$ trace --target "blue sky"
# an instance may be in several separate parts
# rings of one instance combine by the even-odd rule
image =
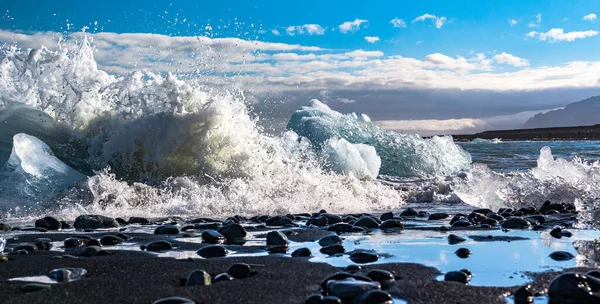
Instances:
[[[96,59],[102,68],[112,73],[125,75],[136,69],[148,68],[160,72],[197,72],[199,64],[208,65],[204,59],[190,60],[190,52],[197,52],[206,58],[218,49],[220,59],[211,59],[211,73],[217,71],[227,75],[235,75],[260,97],[266,92],[265,80],[288,101],[283,116],[311,98],[325,99],[334,108],[344,111],[366,112],[392,129],[409,130],[407,120],[426,121],[461,130],[514,127],[531,112],[555,108],[600,93],[600,38],[599,1],[332,1],[139,1],[42,1],[29,5],[8,2],[0,5],[0,42],[34,48],[56,44],[59,36],[78,39],[84,26],[96,45]],[[160,65],[156,61],[172,62],[178,64]],[[151,37],[142,33],[159,34]],[[264,42],[259,47],[254,41]]]

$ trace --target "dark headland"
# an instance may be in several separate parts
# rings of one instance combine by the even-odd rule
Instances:
[[[472,134],[456,135],[452,135],[455,141],[470,141],[476,138],[487,139],[493,139],[497,138],[506,141],[514,141],[537,140],[543,141],[556,140],[600,140],[600,124],[589,126],[560,127],[544,128],[523,129],[503,130],[498,130],[488,131]]]

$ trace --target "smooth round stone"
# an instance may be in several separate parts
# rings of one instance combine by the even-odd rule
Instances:
[[[328,223],[328,219],[324,216],[321,215],[310,219],[310,224],[320,227],[326,226]]]
[[[419,212],[412,208],[409,208],[405,210],[399,215],[404,216],[411,217],[418,216],[419,214]]]
[[[144,246],[142,246],[142,250],[151,251],[165,251],[172,250],[173,246],[170,242],[166,241],[153,241],[155,242],[151,242]]]
[[[339,245],[332,245],[324,247],[320,249],[320,252],[327,255],[333,255],[346,252],[345,251],[345,248],[341,245],[337,244]]]
[[[98,253],[102,251],[101,247],[97,246],[87,246],[89,247],[85,247],[78,255],[85,257],[92,257],[98,255]]]
[[[362,294],[368,291],[373,290],[378,290],[382,288],[378,282],[356,280],[352,278],[347,279],[338,281],[330,281],[328,284],[328,295],[332,295],[338,297],[344,301],[350,301]]]
[[[100,215],[81,215],[76,218],[74,223],[74,227],[78,229],[89,229],[110,228],[116,228],[120,227],[118,223],[115,219]]]
[[[39,250],[47,251],[51,249],[53,246],[50,242],[38,241],[34,243],[36,244],[35,245],[38,249]]]
[[[155,229],[154,234],[161,235],[175,235],[179,234],[179,230],[176,226],[170,225],[162,225],[164,226],[160,226]]]
[[[451,224],[452,227],[468,227],[472,225],[470,221],[467,219],[460,219]]]
[[[214,283],[224,281],[231,281],[235,278],[234,277],[227,273],[222,273],[220,274],[219,274],[214,277],[213,278],[212,282]]]
[[[391,212],[386,212],[388,213],[384,213],[380,216],[380,220],[383,221],[387,220],[392,219],[394,218],[394,214]]]
[[[294,223],[293,220],[287,217],[283,216],[275,216],[270,218],[265,221],[265,225],[269,227],[276,226],[283,226],[290,225]]]
[[[188,275],[185,284],[185,286],[206,286],[211,284],[211,276],[206,271],[202,270],[195,270]]]
[[[453,225],[456,221],[464,219],[466,219],[466,216],[462,214],[456,214],[450,221],[450,225]]]
[[[342,216],[341,218],[340,216],[334,214],[326,213],[322,213],[321,216],[325,217],[327,220],[327,224],[330,225],[343,222]]]
[[[214,230],[218,229],[223,225],[219,222],[211,222],[207,223],[196,223],[194,224],[194,228],[198,230],[210,229]]]
[[[202,237],[203,242],[213,244],[220,244],[224,242],[225,240],[225,236],[217,231],[208,229],[209,230],[204,230],[201,235]]]
[[[328,292],[328,286],[330,282],[335,281],[344,280],[350,278],[357,280],[371,282],[373,281],[370,278],[363,275],[350,273],[348,272],[341,272],[332,275],[326,278],[321,282],[321,286],[322,290],[326,293]]]
[[[59,230],[63,227],[62,226],[61,222],[56,219],[52,217],[48,216],[41,219],[36,220],[34,226],[35,224],[35,227],[43,228],[49,230]]]
[[[466,284],[470,281],[470,279],[469,275],[464,272],[460,271],[450,271],[445,274],[444,279],[446,281],[452,281],[461,283]]]
[[[471,251],[469,249],[465,248],[459,248],[455,253],[459,258],[463,258],[463,259],[467,258],[471,255]]]
[[[374,229],[379,227],[379,224],[376,219],[373,218],[369,216],[361,216],[354,224],[354,226],[362,227],[370,229]]]
[[[367,228],[362,227],[358,226],[352,226],[352,231],[350,232],[357,233],[363,233],[368,231]]]
[[[503,219],[505,218],[500,215],[496,213],[490,213],[486,215],[488,216],[487,217],[491,219],[494,219],[499,222],[505,220]]]
[[[329,235],[331,236],[326,236],[320,239],[318,242],[321,247],[324,247],[337,244],[341,245],[343,242],[342,238],[337,235]]]
[[[29,254],[29,251],[22,249],[18,249],[20,250],[14,250],[11,252],[7,254],[12,255],[19,256],[21,255],[25,255]]]
[[[562,229],[559,227],[554,227],[550,232],[549,234],[553,237],[558,239],[562,238],[562,233],[561,235]]]
[[[22,244],[13,248],[14,251],[21,250],[25,250],[29,252],[38,250],[38,248],[36,245],[30,244]]]
[[[495,226],[499,224],[499,223],[496,219],[492,218],[488,218],[484,219],[479,223],[491,226]]]
[[[80,268],[58,268],[60,269],[55,269],[51,271],[48,275],[49,278],[54,280],[57,282],[61,283],[65,282],[69,282],[81,279],[86,273],[87,275],[87,270]]]
[[[181,297],[167,297],[169,298],[165,298],[154,301],[152,304],[195,304],[195,302],[189,299]]]
[[[267,233],[266,240],[267,246],[287,246],[288,244],[288,239],[286,235],[279,231],[271,231]]]
[[[516,292],[515,290],[514,296],[515,302],[529,303],[533,303],[533,294],[531,289],[531,285],[521,286]]]
[[[531,215],[526,218],[527,219],[532,219],[536,220],[539,224],[544,224],[546,220],[546,218],[542,215]]]
[[[450,227],[448,227],[444,225],[442,226],[440,226],[440,231],[442,232],[446,232],[451,230]]]
[[[342,304],[342,300],[339,298],[335,296],[327,296],[323,298],[320,303],[323,304]]]
[[[132,239],[132,237],[126,234],[122,233],[117,233],[113,235],[120,238],[124,241],[128,241],[126,240]]]
[[[474,210],[473,209],[472,213],[478,213],[486,216],[490,213],[494,213],[493,212],[491,209],[485,208],[482,208]]]
[[[502,228],[509,229],[522,229],[527,228],[532,225],[531,224],[530,222],[521,217],[514,217],[506,219],[502,224],[501,223]]]
[[[239,224],[235,223],[231,223],[231,224],[223,226],[217,229],[217,232],[221,233],[227,240],[228,241],[243,239],[246,237],[247,233],[245,229]]]
[[[379,225],[379,229],[383,230],[386,229],[402,229],[404,228],[404,224],[398,219],[390,219],[386,220]]]
[[[64,240],[64,247],[67,248],[74,248],[86,246],[89,240],[80,238],[68,238]]]
[[[564,251],[555,251],[549,255],[550,258],[556,261],[566,261],[574,258],[576,257],[572,254],[568,252]]]
[[[360,252],[353,252],[350,256],[350,260],[351,260],[356,263],[362,264],[374,262],[378,260],[379,259],[379,255],[375,254],[377,253],[358,251]]]
[[[353,226],[347,223],[338,223],[328,227],[328,229],[326,230],[339,233],[352,232],[353,230]]]
[[[428,218],[428,220],[442,220],[447,218],[450,216],[446,213],[432,213]]]
[[[382,282],[392,281],[396,280],[394,274],[388,271],[379,269],[375,269],[373,270],[372,270],[367,273],[367,277],[371,278],[373,281]]]
[[[322,304],[323,297],[322,295],[318,295],[314,294],[316,295],[312,295],[307,298],[304,303],[307,304]]]
[[[256,273],[251,267],[251,266],[245,263],[237,263],[233,265],[232,265],[227,272],[230,275],[235,278],[239,279],[243,278],[247,278],[255,274]]]
[[[312,255],[312,253],[309,248],[303,247],[295,250],[291,255],[293,257],[311,257]]]
[[[88,247],[92,246],[96,246],[101,247],[102,245],[100,241],[101,240],[95,239],[91,239],[87,242],[86,246]]]
[[[117,245],[123,242],[123,239],[119,237],[112,235],[105,235],[107,236],[103,236],[100,240],[100,243],[105,246]]]
[[[131,224],[139,224],[143,225],[148,224],[150,223],[148,219],[140,217],[130,217],[128,223]]]
[[[558,276],[551,282],[548,288],[548,295],[550,299],[550,303],[571,303],[575,302],[580,303],[600,303],[600,279],[579,273],[566,273]]]
[[[227,255],[227,249],[224,247],[220,245],[210,245],[212,246],[207,246],[202,248],[196,252],[199,256],[206,258],[209,258],[222,257]]]
[[[353,273],[362,271],[363,267],[359,265],[357,265],[351,264],[346,267],[345,270],[347,272]]]
[[[8,224],[0,222],[0,232],[7,232],[12,230],[12,227]]]
[[[448,243],[452,245],[460,243],[466,241],[466,239],[462,237],[453,234],[449,234],[448,237]]]
[[[47,284],[35,283],[24,284],[20,289],[24,292],[34,292],[43,290],[52,288],[51,287],[51,286]]]
[[[354,304],[392,304],[393,302],[392,296],[387,292],[380,290],[372,290],[364,293],[355,298]]]

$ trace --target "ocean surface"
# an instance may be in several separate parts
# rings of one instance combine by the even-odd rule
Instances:
[[[449,137],[434,137],[430,139],[383,130],[371,123],[367,113],[339,113],[318,100],[309,100],[290,117],[286,130],[278,135],[267,134],[260,126],[268,124],[270,117],[250,112],[243,92],[229,86],[211,87],[203,83],[202,76],[161,75],[146,71],[131,71],[125,76],[115,76],[99,69],[93,57],[93,47],[85,39],[74,48],[55,51],[44,49],[36,50],[4,49],[0,51],[0,164],[0,219],[28,219],[45,213],[71,219],[82,213],[97,213],[113,216],[197,216],[226,217],[235,214],[249,215],[312,212],[324,209],[336,213],[397,210],[408,204],[448,205],[463,202],[476,207],[500,208],[542,204],[546,200],[574,203],[580,211],[579,226],[596,226],[600,186],[599,142],[510,142],[478,140],[457,144]]]

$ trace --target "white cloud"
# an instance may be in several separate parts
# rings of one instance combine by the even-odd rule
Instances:
[[[271,33],[274,35],[279,36],[281,35],[279,31],[277,29],[273,29],[272,31],[271,29]]]
[[[286,29],[286,33],[291,36],[293,36],[297,34],[302,35],[306,34],[309,35],[324,35],[325,31],[323,27],[318,24],[304,24],[306,25],[288,26]]]
[[[529,64],[528,60],[504,52],[501,53],[496,55],[493,58],[496,63],[502,64],[506,64],[511,65],[517,67],[522,67],[529,66]]]
[[[562,28],[554,28],[546,32],[538,32],[532,31],[525,35],[531,37],[537,37],[539,40],[544,41],[554,42],[559,41],[564,41],[571,42],[577,39],[581,39],[598,35],[598,32],[593,30],[581,31],[566,32],[566,34]]]
[[[413,23],[420,22],[424,21],[429,19],[434,21],[436,28],[441,28],[446,22],[446,17],[438,17],[434,15],[429,14],[425,14],[416,18],[412,21]]]
[[[395,18],[390,21],[390,23],[394,26],[392,27],[401,28],[405,28],[407,27],[406,23],[403,19]]]
[[[508,22],[510,25],[511,26],[513,26],[517,24],[518,22],[517,20],[513,19],[509,19]]]
[[[592,21],[596,19],[597,17],[597,15],[593,13],[586,15],[583,17],[583,20]]]
[[[497,58],[488,58],[483,54],[474,54],[470,57],[452,56],[434,52],[423,59],[406,57],[398,55],[387,55],[380,51],[322,49],[318,47],[228,38],[218,38],[183,36],[170,36],[154,34],[122,34],[103,32],[85,34],[92,39],[99,68],[107,72],[124,75],[140,69],[163,74],[169,72],[179,75],[204,75],[198,80],[212,85],[234,80],[238,87],[255,91],[300,90],[374,90],[441,89],[508,91],[534,91],[559,88],[600,88],[600,61],[572,62],[551,66],[522,68],[507,72],[496,68]],[[73,39],[81,39],[84,34],[80,33],[63,34],[54,32],[38,32],[26,34],[0,30],[0,43],[17,44],[21,49],[39,48],[42,44],[52,49],[58,49],[58,39],[62,39],[61,46],[66,50],[73,46]],[[342,97],[356,99],[348,95]]]
[[[365,40],[370,43],[374,43],[381,40],[380,39],[380,38],[376,36],[367,36],[363,38],[365,39]]]
[[[353,21],[349,21],[342,23],[339,27],[340,32],[344,33],[352,32],[360,30],[361,26],[361,24],[369,22],[366,20],[358,19],[358,18]]]
[[[541,24],[542,20],[542,16],[541,14],[537,14],[534,21],[530,22],[528,25],[528,27],[532,28],[533,27],[537,27]]]
[[[342,103],[355,103],[356,101],[356,100],[345,98],[338,98],[338,101]]]

